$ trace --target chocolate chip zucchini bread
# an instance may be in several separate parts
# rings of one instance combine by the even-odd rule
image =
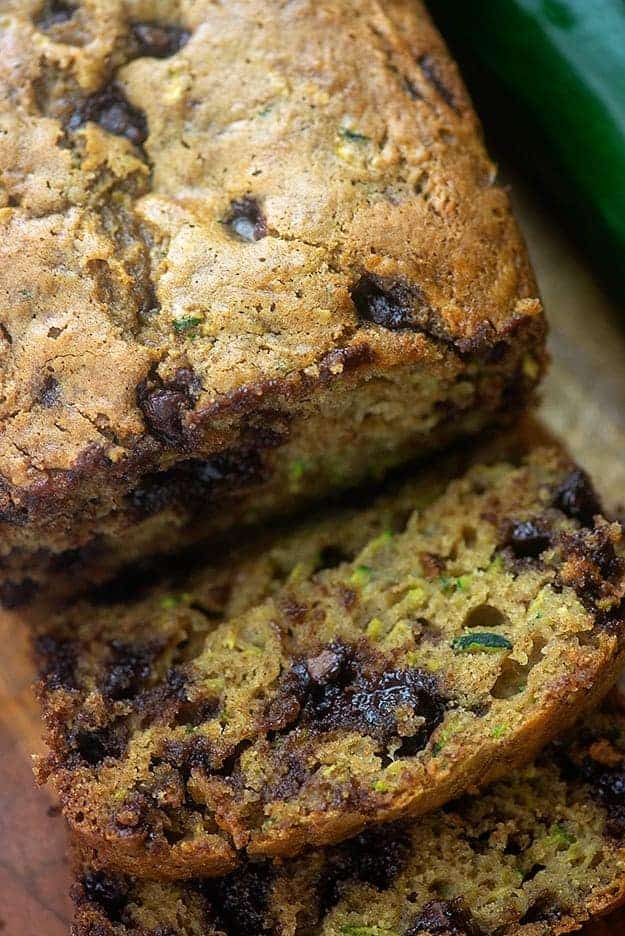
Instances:
[[[254,575],[229,563],[230,593],[208,573],[176,596],[151,595],[128,605],[102,607],[77,604],[58,620],[50,622],[38,648],[43,659],[41,692],[50,755],[39,764],[39,779],[51,779],[75,837],[98,850],[104,863],[141,876],[172,877],[224,874],[244,856],[279,856],[353,836],[366,826],[427,811],[524,763],[608,687],[623,656],[625,584],[621,527],[604,520],[588,478],[556,449],[538,448],[521,461],[477,465],[447,485],[438,471],[439,491],[426,482],[412,491],[413,514],[398,528],[379,531],[353,558],[344,561],[340,548],[321,550],[315,572],[298,562],[280,588],[265,571],[263,584],[254,586]],[[271,592],[262,602],[244,600],[248,577],[255,592]],[[293,558],[292,541],[283,550]]]
[[[73,936],[248,936],[545,936],[575,931],[592,916],[610,911],[625,900],[625,716],[607,707],[587,718],[572,738],[553,745],[532,765],[476,797],[464,797],[414,823],[383,826],[365,831],[351,841],[286,862],[250,862],[223,878],[161,883],[131,878],[82,864],[73,892],[76,908]]]
[[[531,269],[505,194],[483,149],[477,121],[456,70],[420,3],[404,0],[301,0],[286,4],[257,0],[217,3],[207,0],[0,0],[0,547],[5,605],[24,603],[43,578],[80,559],[83,579],[148,551],[166,551],[211,530],[275,513],[455,438],[512,415],[528,401],[544,366],[544,321]]]

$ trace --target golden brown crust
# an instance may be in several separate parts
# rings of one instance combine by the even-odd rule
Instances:
[[[32,548],[35,538],[55,552],[84,544],[118,512],[142,475],[241,445],[251,415],[266,426],[269,407],[313,409],[328,383],[357,402],[368,382],[410,367],[444,383],[471,371],[488,372],[498,358],[506,358],[521,401],[541,373],[545,324],[525,249],[479,137],[477,122],[456,70],[422,8],[402,0],[275,3],[247,0],[230,3],[91,0],[59,18],[38,0],[4,3],[0,39],[0,136],[1,308],[0,498],[4,547]],[[450,394],[444,384],[431,403],[433,429]],[[427,397],[426,380],[411,387],[409,408]],[[146,21],[167,33],[146,38]],[[478,395],[470,406],[488,410]],[[506,409],[502,395],[491,409]],[[318,414],[332,412],[331,399]]]

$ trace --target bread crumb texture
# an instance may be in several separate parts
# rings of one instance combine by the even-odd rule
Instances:
[[[525,763],[607,689],[622,657],[624,569],[621,527],[604,519],[589,479],[557,451],[541,448],[520,461],[477,465],[451,482],[438,470],[376,509],[336,515],[307,531],[280,538],[245,557],[225,557],[223,567],[199,571],[170,591],[160,589],[123,604],[78,604],[60,617],[45,620],[39,636],[40,688],[50,752],[38,765],[40,780],[51,779],[76,838],[98,850],[104,863],[141,876],[172,878],[225,873],[247,856],[288,856],[308,845],[331,844],[384,821],[427,812]]]
[[[411,825],[395,823],[364,832],[348,842],[286,863],[250,863],[220,879],[197,879],[181,883],[142,881],[82,863],[72,892],[77,907],[73,936],[142,936],[147,933],[174,933],[178,936],[236,936],[243,932],[258,936],[418,936],[548,936],[574,931],[591,917],[616,907],[625,897],[624,813],[622,791],[625,767],[625,717],[608,705],[578,725],[574,738],[566,738],[546,750],[535,763],[476,797],[465,797]]]

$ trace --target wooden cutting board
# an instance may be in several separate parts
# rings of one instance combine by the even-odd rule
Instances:
[[[591,275],[549,218],[543,217],[539,206],[514,182],[518,210],[526,233],[552,326],[551,343],[554,362],[545,386],[541,413],[547,425],[565,440],[577,459],[592,473],[608,507],[625,506],[625,311],[615,310],[593,281]],[[69,874],[66,862],[63,824],[46,792],[34,788],[29,755],[40,749],[38,717],[30,689],[32,676],[28,659],[26,636],[13,617],[0,616],[0,936],[67,936],[69,924]],[[584,936],[616,936],[625,932],[625,912],[586,929]]]

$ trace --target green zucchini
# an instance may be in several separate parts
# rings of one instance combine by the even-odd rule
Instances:
[[[462,0],[429,0],[430,11],[464,67],[468,81],[498,145],[538,179],[566,212],[576,235],[623,298],[625,292],[625,0],[483,0],[473,4]]]
[[[471,632],[455,638],[452,641],[452,649],[457,653],[496,652],[511,650],[513,646],[511,642],[505,636],[490,632]]]

